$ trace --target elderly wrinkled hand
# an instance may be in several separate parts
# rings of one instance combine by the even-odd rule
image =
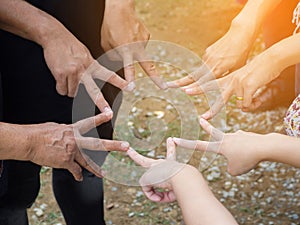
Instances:
[[[112,117],[112,111],[104,113],[77,122],[71,125],[67,125],[54,123],[48,123],[36,125],[30,125],[24,126],[30,131],[30,146],[27,159],[37,164],[58,168],[63,168],[69,170],[77,181],[82,181],[82,171],[81,167],[85,168],[99,177],[104,177],[100,167],[95,163],[85,154],[80,149],[86,149],[100,151],[127,151],[129,148],[129,143],[120,141],[105,140],[91,137],[83,137],[82,135],[91,129],[105,122],[109,121]]]

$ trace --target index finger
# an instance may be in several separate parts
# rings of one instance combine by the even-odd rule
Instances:
[[[108,103],[105,99],[99,88],[93,79],[89,74],[84,74],[86,75],[83,75],[81,80],[86,89],[87,93],[88,93],[92,100],[102,113],[106,111],[111,110],[111,109]]]
[[[176,148],[175,144],[173,140],[173,138],[168,138],[167,141],[167,152],[166,159],[172,160],[176,160]]]
[[[86,133],[93,128],[94,128],[100,125],[105,122],[107,122],[112,118],[113,114],[114,113],[110,110],[92,117],[87,118],[79,121],[73,124],[73,128],[78,130],[80,134],[84,134]]]
[[[202,118],[200,118],[200,121],[199,121],[202,128],[209,134],[210,134],[213,139],[217,141],[221,141],[224,137],[224,133],[221,131],[217,129],[204,119]]]
[[[94,78],[99,79],[103,81],[107,82],[121,89],[122,90],[128,91],[132,91],[135,87],[134,88],[133,84],[128,84],[128,82],[122,78],[112,71],[111,71],[98,63],[96,60],[87,70],[85,73],[86,74]]]
[[[161,89],[167,89],[168,87],[166,83],[160,78],[157,70],[155,65],[153,61],[149,60],[144,51],[145,50],[141,50],[137,55],[136,53],[136,58],[137,58],[139,63],[143,69],[148,75],[153,82]]]
[[[211,74],[212,73],[208,72],[205,65],[201,65],[200,68],[184,77],[180,79],[173,81],[167,82],[168,87],[172,88],[181,87],[189,85],[198,80],[202,77],[206,77],[207,74]],[[207,81],[207,79],[203,79],[203,82]]]
[[[145,168],[150,168],[156,161],[156,160],[143,156],[135,151],[134,149],[130,148],[127,152],[128,156],[135,162],[139,165],[140,165]]]

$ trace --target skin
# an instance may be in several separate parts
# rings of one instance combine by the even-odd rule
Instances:
[[[232,225],[237,224],[233,217],[219,201],[214,196],[203,177],[196,168],[176,162],[176,155],[175,144],[172,138],[168,138],[167,143],[167,153],[166,160],[155,160],[142,156],[132,149],[128,150],[128,155],[138,164],[149,169],[140,179],[140,183],[145,194],[150,200],[161,203],[170,202],[177,200],[182,210],[184,220],[186,225],[206,225],[210,224],[215,225]],[[162,192],[158,191],[157,188],[162,188],[167,191]]]
[[[101,44],[105,51],[108,51],[108,56],[114,60],[123,60],[126,81],[133,83],[135,79],[135,73],[134,60],[136,60],[157,86],[165,90],[167,86],[159,76],[154,63],[148,58],[146,53],[145,48],[150,37],[150,33],[146,27],[136,14],[133,0],[126,0],[122,1],[116,0],[106,0],[106,6],[102,28],[101,32],[102,42]]]
[[[300,167],[300,151],[299,153],[300,138],[292,137],[276,133],[267,134],[263,135],[250,132],[238,131],[234,133],[224,133],[215,128],[204,119],[200,119],[200,124],[205,131],[210,135],[213,141],[189,140],[174,138],[173,139],[177,146],[180,146],[185,148],[212,152],[223,155],[227,159],[228,171],[232,176],[240,175],[246,173],[257,166],[257,164],[263,161],[269,161],[285,163],[295,167]]]
[[[104,177],[100,167],[96,164],[86,155],[80,150],[83,148],[98,151],[127,151],[129,148],[129,143],[120,141],[105,140],[88,137],[83,137],[82,135],[91,129],[104,123],[109,121],[113,115],[111,111],[79,121],[75,124],[69,125],[53,123],[47,123],[35,125],[16,125],[4,123],[0,123],[0,159],[5,160],[15,160],[30,161],[40,165],[66,169],[69,170],[77,181],[82,181],[82,171],[81,167],[85,168],[99,177]]]
[[[59,94],[71,97],[75,96],[80,82],[84,85],[88,93],[99,109],[103,112],[111,109],[94,80],[95,79],[100,79],[109,83],[123,90],[131,91],[136,87],[133,83],[129,85],[128,81],[132,81],[134,76],[134,71],[133,62],[128,57],[134,59],[137,55],[137,59],[147,61],[142,47],[133,52],[124,51],[121,55],[126,63],[126,74],[127,81],[100,65],[91,55],[87,48],[55,18],[31,5],[25,1],[17,0],[0,0],[0,28],[17,35],[35,42],[43,48],[45,60],[56,81],[56,89]],[[149,34],[144,25],[137,18],[134,11],[133,1],[122,1],[121,5],[119,1],[113,0],[107,0],[105,15],[102,32],[103,37],[102,44],[106,50],[114,48],[122,44],[127,44],[136,41],[148,41]],[[154,65],[152,62],[141,62],[141,65],[154,81],[162,87],[167,87],[162,84]],[[124,21],[130,21],[125,24]],[[115,7],[118,3],[119,7]]]
[[[202,118],[209,119],[216,115],[221,109],[225,103],[227,103],[232,95],[243,96],[243,100],[239,101],[237,99],[237,107],[238,107],[248,112],[251,108],[261,104],[259,100],[254,97],[257,90],[277,78],[284,69],[299,62],[300,52],[300,34],[297,34],[284,39],[275,44],[254,58],[253,60],[243,67],[226,76],[216,80],[207,82],[200,87],[198,86],[186,91],[189,95],[194,95],[214,90],[220,90],[221,97],[215,102],[209,111],[202,115]]]
[[[221,89],[221,96],[207,113],[202,116],[206,119],[209,119],[216,115],[228,100],[230,96],[234,94],[244,98],[244,101],[237,101],[237,106],[244,111],[251,111],[259,107],[269,93],[264,93],[260,96],[255,96],[254,93],[260,87],[275,79],[286,67],[278,69],[277,65],[272,70],[265,75],[264,70],[270,69],[270,65],[274,64],[274,60],[269,58],[276,56],[270,51],[266,50],[267,53],[260,57],[254,63],[244,66],[250,50],[261,25],[269,18],[269,14],[272,13],[275,8],[279,6],[282,1],[278,0],[274,1],[270,0],[249,0],[240,13],[233,19],[229,31],[220,39],[212,45],[208,47],[203,57],[205,64],[195,72],[186,77],[168,83],[168,87],[181,87],[187,94],[192,95],[201,94],[208,91]],[[254,84],[253,79],[249,78],[250,74],[256,69],[255,76],[264,76],[264,82],[260,79],[259,83]],[[242,69],[238,73],[233,72],[240,68]],[[259,68],[258,66],[266,66],[266,69]],[[213,81],[216,78],[221,78],[217,82]],[[257,61],[262,59],[263,63]],[[231,77],[226,79],[224,76]]]

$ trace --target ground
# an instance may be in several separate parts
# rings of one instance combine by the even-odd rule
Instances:
[[[198,167],[206,178],[210,187],[217,197],[231,212],[240,224],[299,224],[300,188],[299,177],[300,171],[281,164],[271,163],[261,163],[258,168],[243,176],[231,177],[226,171],[226,160],[221,157],[215,158],[211,155],[194,154],[190,163]],[[137,10],[152,34],[151,39],[169,41],[183,46],[201,56],[206,47],[218,39],[228,29],[231,19],[237,14],[241,7],[232,0],[191,0],[187,1],[181,0],[138,0],[137,5]],[[145,198],[139,187],[120,185],[109,179],[105,179],[105,203],[107,224],[121,225],[126,224],[183,224],[180,210],[176,203],[170,204],[160,204],[152,203]],[[175,108],[170,107],[167,102],[155,99],[150,99],[135,104],[128,115],[122,113],[118,117],[117,129],[121,134],[126,125],[122,124],[122,119],[129,115],[130,118],[130,129],[138,139],[145,140],[150,135],[153,128],[149,129],[147,124],[151,118],[159,118],[163,121],[166,128],[163,138],[180,134],[180,121],[176,120],[178,113]],[[234,101],[231,101],[226,109],[225,116],[215,123],[221,127],[227,124],[226,131],[235,131],[239,129],[263,133],[282,131],[282,120],[286,108],[280,108],[275,110],[255,113],[242,113],[234,107]],[[41,175],[41,184],[42,188],[36,202],[29,211],[30,220],[32,225],[39,224],[65,224],[53,196],[51,186],[51,169],[43,168]],[[207,104],[205,98],[199,97],[192,100],[198,112],[203,112]],[[176,69],[160,64],[158,66],[162,75],[167,78],[170,70],[176,74]],[[157,157],[164,155],[164,145],[159,145],[154,152],[147,153]],[[252,53],[255,54],[262,49],[261,41],[259,38]],[[161,56],[165,54],[164,49],[160,49],[157,54]],[[130,101],[131,96],[125,96],[125,101]],[[201,130],[200,137],[206,138]]]

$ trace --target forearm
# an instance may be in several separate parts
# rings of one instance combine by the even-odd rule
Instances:
[[[63,32],[67,32],[66,28],[58,21],[55,18],[48,14],[31,5],[25,1],[21,0],[0,0],[0,28],[7,31],[15,34],[24,38],[34,41],[42,46],[48,42],[53,36],[59,36]]]
[[[264,151],[264,161],[270,161],[279,162],[291,165],[292,166],[300,168],[300,139],[298,138],[288,136],[280,134],[274,133],[273,133],[269,135],[269,139],[268,142],[272,143],[272,148],[269,148]]]
[[[172,178],[172,186],[179,204],[182,210],[183,215],[186,225],[207,225],[211,224],[216,225],[228,225],[237,224],[232,216],[222,204],[218,201],[210,190],[206,182],[201,175],[195,168],[190,166],[186,166],[185,168]]]
[[[276,8],[282,0],[248,0],[246,4],[240,13],[232,20],[232,24],[231,27],[237,27],[244,30],[244,32],[248,32],[249,36],[255,37],[258,32],[261,26],[265,19],[268,15],[270,13]]]
[[[24,126],[4,123],[0,123],[0,160],[14,159],[17,160],[27,160],[29,157],[30,142],[30,138],[28,133]]]
[[[279,42],[275,44],[265,51],[265,55],[270,58],[275,59],[276,63],[276,67],[278,67],[278,71],[282,71],[286,68],[292,65],[294,65],[300,62],[300,34],[297,34],[286,38]]]

